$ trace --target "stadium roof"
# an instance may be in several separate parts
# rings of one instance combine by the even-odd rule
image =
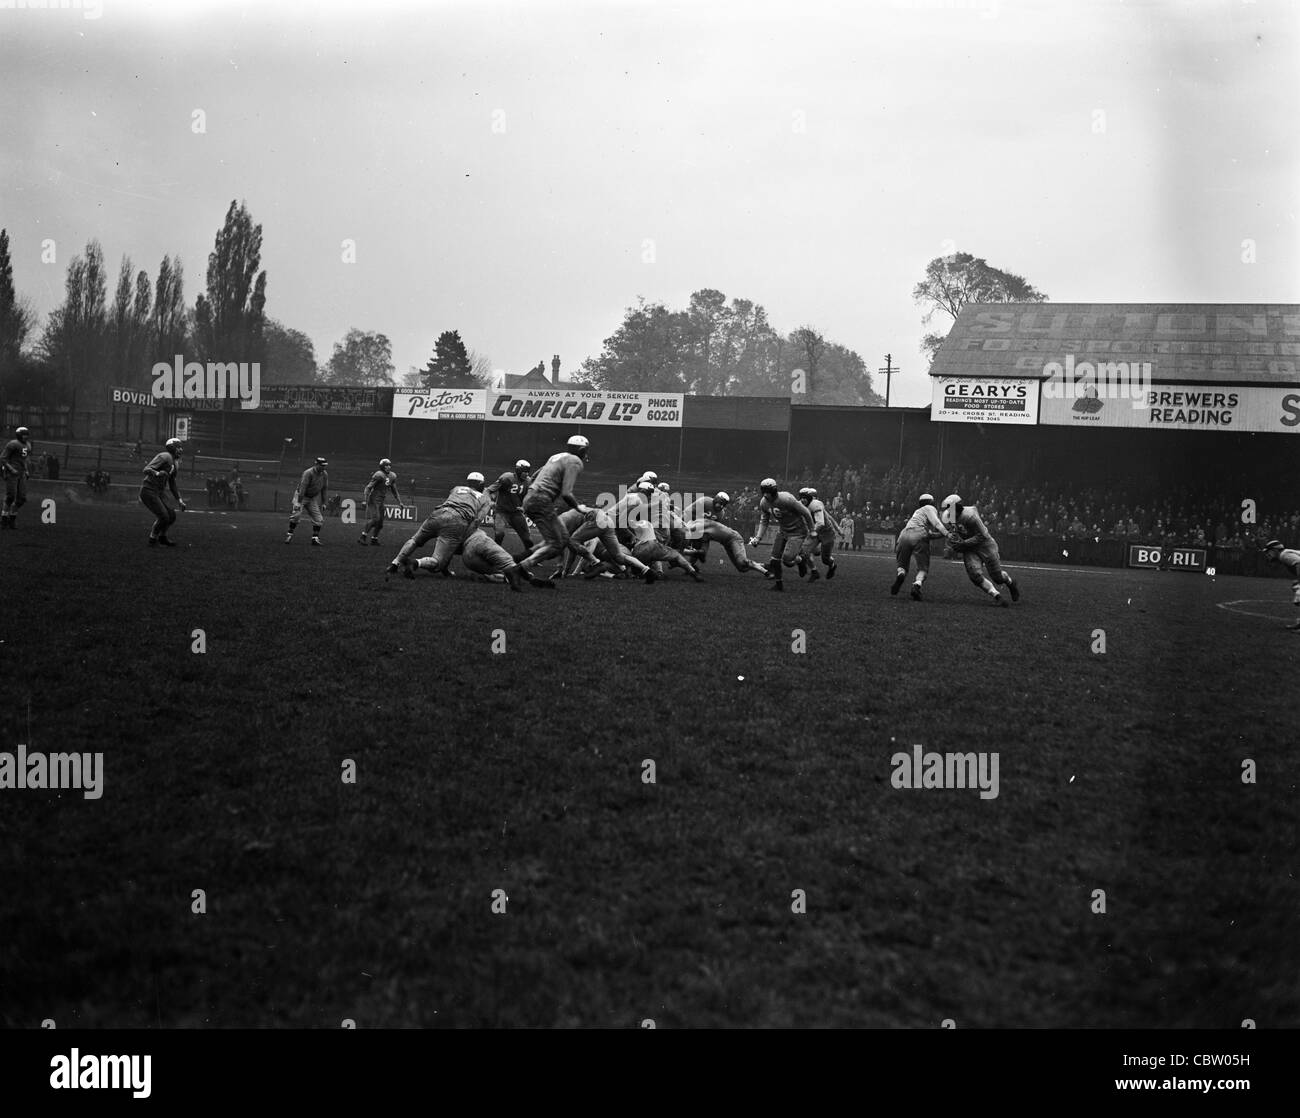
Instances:
[[[1199,383],[1225,385],[1300,385],[1300,304],[1125,304],[997,303],[964,306],[931,366],[930,376],[947,378],[1044,377],[1044,365],[1073,356],[1075,362],[1150,362],[1153,383]]]

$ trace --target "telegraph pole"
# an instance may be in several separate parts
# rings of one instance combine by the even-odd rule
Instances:
[[[886,382],[885,407],[889,408],[890,391],[892,380],[892,373],[902,371],[892,365],[892,355],[886,354],[886,367],[878,369],[878,372],[886,375]]]

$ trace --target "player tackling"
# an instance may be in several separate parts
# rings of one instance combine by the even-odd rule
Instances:
[[[959,495],[952,494],[943,499],[941,520],[948,528],[948,544],[961,557],[970,581],[988,595],[994,604],[1005,607],[1009,604],[994,584],[1006,585],[1013,601],[1020,601],[1020,592],[1018,586],[1001,566],[998,547],[979,515],[974,505],[964,505]]]

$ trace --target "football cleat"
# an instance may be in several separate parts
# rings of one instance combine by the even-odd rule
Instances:
[[[1011,597],[1013,602],[1018,602],[1020,599],[1020,591],[1017,583],[1013,581],[1008,584]]]
[[[315,535],[311,537],[311,542],[313,546],[322,546],[322,541],[320,537]]]
[[[898,574],[891,586],[890,595],[897,595],[906,577],[906,572]]]
[[[829,579],[834,579],[837,568],[837,561],[835,558],[831,558],[829,562],[826,578]]]
[[[910,594],[911,599],[915,601],[922,601],[922,587],[918,584],[914,584],[911,589]]]
[[[810,584],[820,579],[820,573],[815,569],[811,569],[808,576]]]

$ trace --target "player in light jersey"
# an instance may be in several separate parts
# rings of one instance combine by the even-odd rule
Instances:
[[[560,577],[577,575],[585,561],[593,567],[585,573],[590,577],[611,570],[630,570],[651,583],[656,580],[655,572],[622,547],[616,536],[614,521],[605,510],[591,508],[585,513],[572,509],[561,514],[560,519],[569,534],[569,546],[576,553],[567,570]],[[593,541],[597,545],[600,558],[591,550]]]
[[[791,567],[797,565],[801,578],[806,572],[807,566],[802,554],[804,543],[814,527],[812,515],[806,506],[793,494],[787,491],[780,491],[774,478],[764,478],[760,484],[759,521],[749,547],[756,547],[770,522],[776,521],[777,530],[766,569],[775,580],[772,590],[783,591],[782,566]]]
[[[521,503],[531,481],[531,465],[526,459],[519,459],[512,470],[505,472],[486,490],[494,504],[494,527],[495,543],[503,543],[507,528],[513,528],[522,543],[525,555],[534,546],[528,524],[521,508]]]
[[[568,439],[565,450],[550,457],[534,476],[522,503],[522,509],[537,527],[542,539],[519,564],[525,570],[530,570],[540,562],[563,555],[568,547],[568,534],[558,515],[566,509],[575,509],[584,513],[588,510],[574,495],[573,488],[583,468],[589,451],[589,442],[584,436],[576,435]]]
[[[694,566],[677,551],[658,540],[652,520],[640,519],[632,523],[631,528],[635,541],[632,556],[647,566],[661,562],[683,570],[695,581],[702,581]]]
[[[686,547],[685,522],[673,498],[670,487],[667,482],[658,482],[655,486],[650,498],[653,518],[655,523],[657,537],[671,548],[679,551]]]
[[[167,530],[175,520],[175,513],[165,501],[165,493],[169,490],[182,512],[188,507],[179,494],[176,478],[178,462],[183,450],[183,445],[179,439],[173,438],[167,441],[164,448],[143,468],[144,478],[139,495],[140,501],[156,516],[149,538],[149,546],[176,546],[167,536]]]
[[[752,570],[765,573],[767,568],[749,558],[745,549],[744,539],[739,532],[717,519],[718,514],[730,503],[730,496],[724,492],[720,492],[713,497],[704,496],[697,499],[687,511],[688,518],[685,523],[685,533],[692,546],[682,553],[698,567],[706,561],[710,543],[718,542],[727,553],[736,569],[742,573]]]
[[[530,573],[519,568],[515,559],[502,547],[494,541],[481,525],[473,528],[461,541],[458,553],[461,557],[466,570],[481,576],[488,581],[505,581],[513,591],[522,591],[521,583],[526,582],[541,589],[555,589],[553,584],[537,578]],[[441,573],[446,565],[440,566],[437,556],[427,556],[418,560],[414,567],[434,573]]]
[[[1290,573],[1292,580],[1293,604],[1300,608],[1300,550],[1286,548],[1280,540],[1274,539],[1267,542],[1262,549],[1266,554],[1269,561],[1279,563]],[[1290,630],[1300,630],[1300,619],[1285,627]]]
[[[896,540],[896,554],[897,574],[889,592],[896,596],[907,576],[911,562],[915,557],[917,572],[910,594],[912,600],[922,601],[922,588],[928,576],[931,558],[930,539],[946,539],[947,531],[940,519],[934,505],[935,499],[929,492],[920,495],[918,506],[905,525]]]
[[[827,569],[826,576],[828,580],[835,577],[837,562],[832,553],[838,533],[838,529],[825,506],[818,498],[816,488],[806,487],[800,490],[799,497],[808,508],[813,518],[815,535],[809,536],[803,550],[803,557],[809,568],[809,582],[816,582],[820,576],[814,565],[816,557],[820,555],[822,563]]]
[[[304,472],[293,495],[287,533],[284,543],[290,544],[302,513],[306,511],[312,523],[312,544],[320,547],[322,543],[320,535],[323,524],[322,507],[325,503],[328,486],[327,462],[324,457],[317,457],[314,464]]]
[[[374,473],[363,491],[363,502],[366,511],[367,519],[360,536],[359,544],[365,545],[368,541],[370,545],[379,546],[378,535],[384,524],[385,504],[386,497],[389,491],[400,505],[405,506],[396,485],[397,476],[389,459],[385,458],[380,461],[378,470]]]
[[[998,548],[974,506],[965,506],[960,495],[952,494],[943,500],[941,522],[948,527],[948,542],[961,557],[970,581],[991,597],[992,603],[1005,607],[1009,604],[996,587],[1000,584],[1008,587],[1012,601],[1019,601],[1021,590],[1001,566]]]
[[[430,568],[437,572],[446,572],[450,561],[466,538],[489,515],[490,501],[484,491],[485,480],[481,472],[470,472],[463,484],[453,487],[445,501],[432,511],[414,535],[407,540],[387,568],[388,575],[400,572],[407,578],[414,578],[415,563],[410,557],[412,552],[432,539],[436,541]]]
[[[28,459],[30,452],[30,433],[27,427],[21,426],[15,429],[15,437],[5,444],[0,460],[0,470],[5,480],[5,496],[3,510],[0,514],[0,529],[16,529],[17,510],[26,502],[26,484],[29,476]]]

